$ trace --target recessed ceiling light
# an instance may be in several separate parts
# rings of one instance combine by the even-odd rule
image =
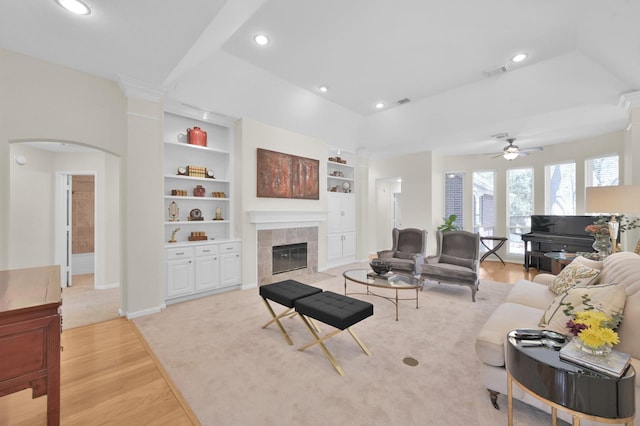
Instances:
[[[384,108],[385,104],[381,102],[377,102],[379,103],[376,103],[375,107],[376,109],[380,109]]]
[[[322,92],[326,93],[328,90],[328,86],[322,85],[323,86],[319,86],[318,89]]]
[[[79,0],[55,0],[59,5],[68,11],[75,14],[80,15],[89,15],[91,12],[90,8],[86,4]]]
[[[254,40],[258,45],[263,46],[267,45],[270,41],[268,37],[266,35],[262,34],[257,34],[259,35],[254,36]]]
[[[527,57],[527,54],[523,53],[520,53],[512,57],[512,62],[520,62],[524,61]]]

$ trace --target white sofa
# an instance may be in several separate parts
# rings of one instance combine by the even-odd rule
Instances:
[[[556,276],[549,274],[538,274],[533,281],[523,280],[516,282],[505,300],[492,314],[483,326],[476,338],[476,354],[482,362],[482,383],[490,392],[503,394],[507,394],[507,377],[505,367],[505,337],[509,331],[518,328],[543,328],[538,325],[544,312],[557,295],[548,289]],[[593,285],[616,283],[624,288],[626,295],[623,318],[618,330],[620,343],[613,348],[631,355],[636,374],[640,373],[640,256],[630,252],[620,252],[607,257],[600,265],[602,270]],[[550,408],[525,392],[514,384],[513,397],[549,413]],[[635,398],[636,408],[635,425],[640,425],[640,380],[636,378]],[[564,420],[571,422],[571,416],[559,411],[558,416]],[[582,424],[598,424],[584,419]]]

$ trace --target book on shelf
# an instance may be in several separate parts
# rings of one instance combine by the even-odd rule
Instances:
[[[586,367],[591,370],[613,377],[618,378],[622,377],[625,373],[630,364],[630,355],[625,353],[620,352],[613,350],[609,353],[605,355],[596,355],[585,352],[569,341],[560,351],[559,355],[561,360],[567,361],[574,364]]]

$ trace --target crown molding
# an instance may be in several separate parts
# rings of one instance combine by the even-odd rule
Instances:
[[[132,98],[155,102],[161,102],[164,96],[164,91],[156,87],[153,87],[145,82],[129,77],[122,75],[118,75],[118,82],[119,86],[127,98]]]
[[[622,106],[628,113],[632,109],[640,107],[640,91],[634,91],[636,92],[631,92],[623,94],[620,98],[619,105]]]

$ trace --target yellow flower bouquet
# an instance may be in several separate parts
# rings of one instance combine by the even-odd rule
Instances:
[[[612,346],[619,343],[619,337],[614,328],[619,322],[619,318],[611,318],[602,312],[594,310],[587,310],[577,312],[573,315],[573,319],[567,322],[567,327],[571,332],[575,338],[575,344],[583,350],[595,354],[605,354],[611,351]]]

